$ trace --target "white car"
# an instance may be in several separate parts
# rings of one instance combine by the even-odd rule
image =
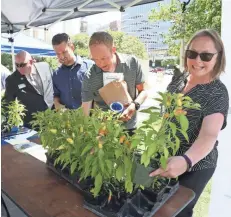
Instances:
[[[166,69],[165,72],[165,74],[172,75],[174,74],[174,69]]]

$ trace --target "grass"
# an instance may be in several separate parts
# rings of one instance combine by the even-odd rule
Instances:
[[[210,199],[211,189],[212,181],[210,180],[208,184],[206,186],[203,192],[196,205],[194,209],[194,212],[193,217],[208,217],[208,213],[209,209]]]

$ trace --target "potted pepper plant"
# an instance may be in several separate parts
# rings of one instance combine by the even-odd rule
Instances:
[[[153,171],[159,167],[166,168],[167,162],[169,157],[174,156],[178,150],[180,145],[180,141],[179,136],[182,135],[188,142],[188,137],[187,132],[189,125],[187,117],[187,111],[190,109],[200,109],[200,105],[193,102],[191,98],[180,93],[176,93],[172,94],[167,92],[165,93],[159,93],[159,98],[154,99],[159,102],[159,107],[151,107],[147,109],[141,111],[149,114],[149,119],[143,122],[140,128],[137,129],[132,139],[132,147],[137,151],[134,155],[133,180],[134,183],[149,187],[152,185],[154,178],[149,177],[149,173]]]
[[[3,99],[2,102],[2,108],[1,115],[4,120],[1,124],[2,125],[2,129],[3,135],[4,137],[4,133],[17,133],[19,129],[19,127],[23,126],[23,117],[25,116],[25,112],[26,110],[24,105],[20,103],[20,101],[16,98],[15,100],[6,105],[6,103]]]

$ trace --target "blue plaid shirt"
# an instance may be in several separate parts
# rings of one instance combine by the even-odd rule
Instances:
[[[82,82],[87,71],[91,66],[93,62],[89,60],[84,60],[79,56],[77,56],[75,63],[72,67],[63,65],[57,69],[58,70],[53,73],[53,75],[54,97],[59,97],[60,99],[60,103],[66,106],[66,108],[72,109],[76,109],[80,107],[82,103],[81,92],[82,86]]]

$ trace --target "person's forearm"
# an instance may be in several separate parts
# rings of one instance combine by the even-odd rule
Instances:
[[[134,101],[139,103],[140,105],[146,100],[147,96],[148,96],[147,91],[143,90],[143,92],[142,90]]]
[[[54,103],[55,107],[56,105],[60,105],[60,98],[58,97],[54,97]]]
[[[215,136],[204,136],[202,137],[197,139],[193,144],[189,150],[185,153],[191,160],[193,165],[194,165],[209,154],[212,150],[213,149],[217,139]]]
[[[82,105],[84,115],[89,116],[90,115],[90,111],[92,107],[92,101],[88,101],[90,102],[83,102]]]

